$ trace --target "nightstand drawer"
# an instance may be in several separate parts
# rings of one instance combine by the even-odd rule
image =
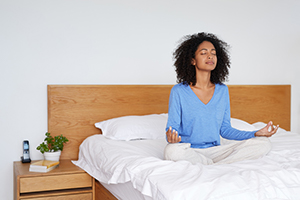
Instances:
[[[76,174],[54,175],[48,175],[36,177],[24,177],[20,178],[20,193],[38,192],[43,191],[55,190],[70,189],[79,188],[92,187],[92,178],[86,173],[76,173]]]
[[[92,200],[93,196],[92,193],[86,193],[84,194],[73,194],[69,195],[53,196],[43,197],[31,198],[26,199],[28,198],[25,199],[27,200]]]

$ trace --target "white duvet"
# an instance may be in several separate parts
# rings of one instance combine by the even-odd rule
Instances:
[[[270,138],[272,145],[272,151],[266,156],[256,160],[247,160],[231,164],[217,165],[193,165],[186,161],[182,161],[176,162],[163,160],[163,153],[166,143],[165,139],[153,140],[119,141],[107,139],[102,135],[95,135],[88,138],[82,143],[80,147],[79,160],[73,162],[101,182],[109,184],[125,183],[130,181],[136,189],[145,195],[159,200],[212,199],[240,200],[255,199],[300,199],[300,135],[295,133],[287,132],[281,129],[275,135]],[[256,123],[258,129],[264,124]]]

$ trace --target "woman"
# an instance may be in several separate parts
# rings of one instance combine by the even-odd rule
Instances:
[[[235,129],[231,127],[230,118],[230,106],[228,88],[223,83],[227,78],[230,65],[230,61],[227,49],[228,45],[224,42],[218,39],[215,35],[206,33],[199,33],[194,35],[186,36],[174,53],[176,71],[178,84],[173,87],[171,91],[169,103],[169,114],[166,132],[167,140],[169,143],[165,149],[165,158],[169,160],[187,160],[193,163],[212,164],[230,163],[245,159],[256,159],[268,153],[271,147],[269,140],[266,138],[271,136],[277,132],[279,126],[274,127],[271,121],[261,130],[249,132]]]

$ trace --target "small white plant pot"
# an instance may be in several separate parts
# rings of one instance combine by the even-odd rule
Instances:
[[[61,153],[60,149],[59,151],[53,152],[44,152],[44,159],[46,160],[55,161],[59,161]]]

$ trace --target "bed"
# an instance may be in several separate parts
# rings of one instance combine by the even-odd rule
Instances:
[[[70,140],[62,152],[61,159],[72,159],[74,163],[85,170],[96,179],[96,199],[234,199],[297,199],[300,195],[300,150],[299,146],[300,138],[299,134],[290,132],[290,119],[291,85],[228,85],[230,95],[232,123],[237,128],[248,130],[262,128],[270,119],[281,127],[276,135],[272,136],[270,140],[273,146],[271,152],[265,157],[255,160],[247,160],[227,165],[193,165],[185,161],[174,162],[163,160],[163,150],[166,143],[165,139],[161,137],[154,138],[150,137],[120,139],[116,138],[111,139],[95,126],[95,123],[134,116],[141,118],[147,116],[159,118],[160,122],[167,119],[168,103],[169,95],[172,85],[48,85],[48,131],[55,135],[62,134]]]

